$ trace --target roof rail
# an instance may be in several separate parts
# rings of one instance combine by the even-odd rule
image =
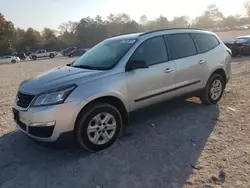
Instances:
[[[199,28],[167,28],[169,29],[164,29],[154,30],[146,32],[143,33],[138,36],[141,36],[152,33],[157,32],[163,31],[174,30],[182,29],[185,30],[186,29],[187,30],[191,29],[189,30],[204,30],[205,32],[205,29]]]
[[[113,35],[107,38],[113,38],[114,37],[126,35],[131,34],[141,33],[139,32],[127,32],[129,33],[125,33],[114,35]]]

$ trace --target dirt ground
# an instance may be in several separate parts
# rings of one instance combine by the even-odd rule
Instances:
[[[18,188],[66,188],[70,187],[79,188],[176,188],[184,187],[189,188],[215,187],[232,188],[250,188],[250,99],[250,58],[242,58],[234,59],[232,65],[232,77],[221,100],[218,105],[210,106],[201,105],[197,98],[186,101],[177,100],[172,102],[166,102],[137,112],[132,115],[131,125],[127,134],[122,137],[111,147],[104,151],[93,154],[88,153],[84,151],[71,148],[54,148],[41,146],[29,139],[16,129],[12,117],[11,104],[20,82],[25,79],[32,77],[53,67],[66,64],[74,60],[65,58],[50,59],[24,62],[12,65],[0,65],[0,188]]]

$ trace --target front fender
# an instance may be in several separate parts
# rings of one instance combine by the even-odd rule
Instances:
[[[105,77],[106,78],[101,78],[81,84],[80,85],[76,83],[78,85],[76,89],[72,92],[67,100],[68,101],[72,101],[76,100],[85,101],[88,103],[99,98],[104,97],[109,97],[107,96],[115,97],[122,101],[128,112],[129,110],[128,95],[127,91],[127,87],[125,74],[121,73],[122,74],[117,74]]]

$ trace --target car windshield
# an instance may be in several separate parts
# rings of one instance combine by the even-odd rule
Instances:
[[[108,70],[114,67],[125,54],[131,47],[135,42],[136,40],[132,39],[134,40],[106,40],[100,43],[88,51],[75,61],[71,66],[75,67],[98,70]]]

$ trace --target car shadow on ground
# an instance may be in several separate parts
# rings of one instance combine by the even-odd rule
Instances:
[[[12,132],[0,137],[0,188],[8,188],[6,187],[37,188],[57,188],[79,187],[94,188],[98,187],[107,188],[132,188],[137,187],[154,188],[169,187],[178,188],[183,186],[191,173],[196,170],[190,166],[195,166],[198,158],[203,149],[208,137],[215,127],[219,112],[217,105],[212,106],[208,106],[188,101],[179,100],[171,102],[165,102],[133,113],[131,117],[131,125],[126,129],[126,133],[111,147],[106,150],[96,153],[88,153],[84,151],[75,149],[57,149],[38,145],[18,131]]]

